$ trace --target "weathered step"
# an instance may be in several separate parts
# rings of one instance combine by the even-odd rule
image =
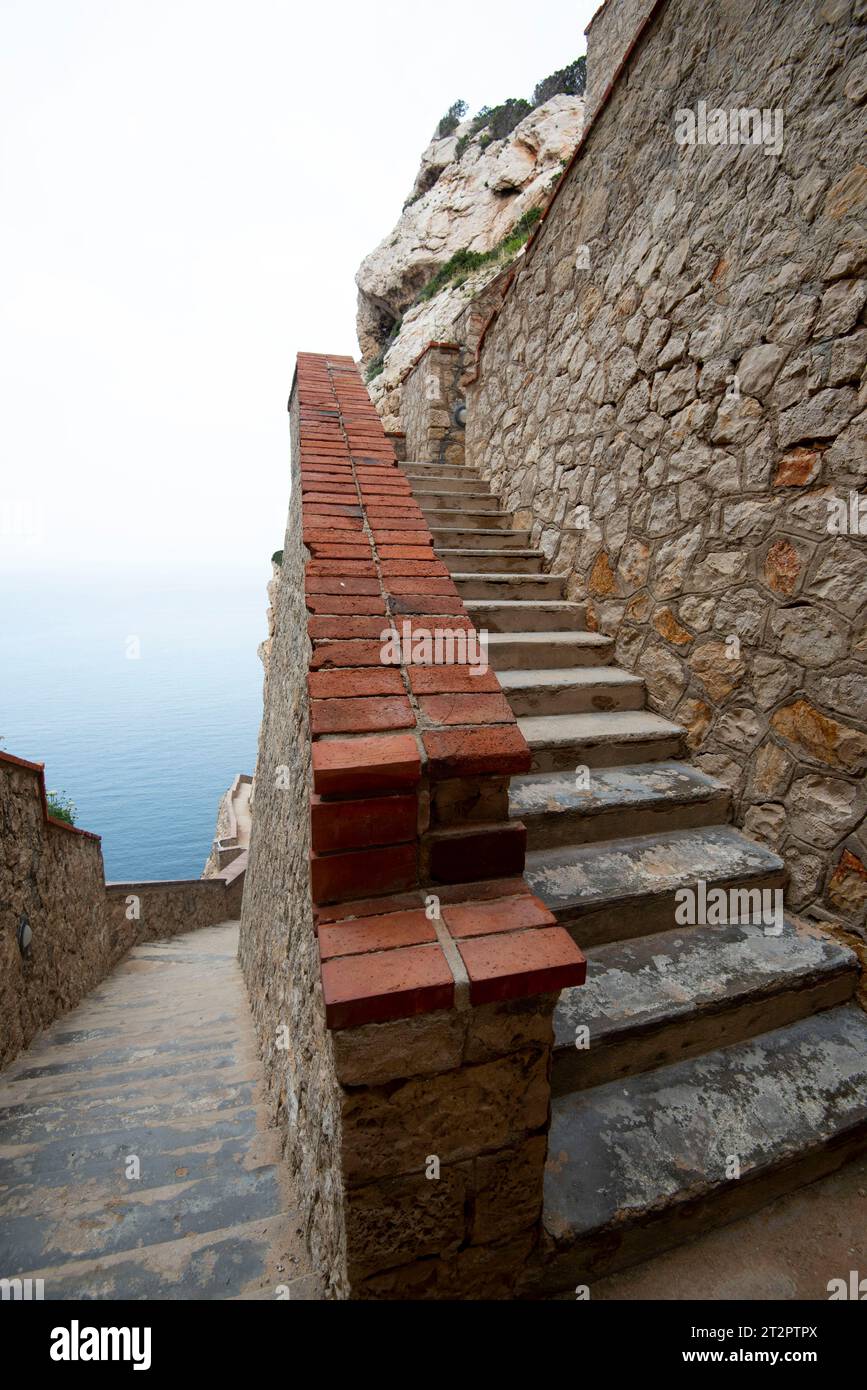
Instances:
[[[452,572],[541,574],[544,557],[541,551],[529,549],[517,549],[510,550],[496,549],[448,548],[436,547],[436,554]]]
[[[731,793],[727,787],[688,764],[674,760],[592,769],[588,788],[578,784],[574,770],[532,774],[510,779],[510,814],[527,826],[529,849],[590,843],[626,836],[642,835],[723,823],[730,819]],[[503,690],[512,703],[511,672],[501,672],[499,678]]]
[[[466,599],[465,606],[476,626],[492,632],[522,632],[529,627],[535,628],[537,632],[560,631],[566,626],[578,630],[584,628],[586,617],[585,605],[559,601],[519,601],[500,599]]]
[[[511,550],[528,548],[530,533],[526,530],[499,530],[492,532],[490,528],[480,529],[466,529],[454,524],[442,526],[431,526],[431,531],[436,547]]]
[[[458,478],[445,475],[408,475],[415,496],[420,499],[432,493],[451,496],[458,494],[490,497],[490,488],[477,477]]]
[[[574,769],[580,766],[595,768],[684,757],[686,730],[649,710],[636,711],[523,717],[518,721],[533,754],[532,772],[541,772]]]
[[[437,462],[405,461],[400,466],[405,476],[413,478],[438,477],[459,478],[463,480],[474,480],[481,485],[483,481],[478,473],[473,469],[465,465]]]
[[[533,631],[491,632],[489,636],[489,657],[492,667],[498,672],[545,668],[568,668],[574,666],[600,666],[609,663],[614,651],[614,640],[601,634],[579,630],[575,631]]]
[[[707,889],[782,889],[786,881],[786,869],[780,857],[727,824],[709,827],[628,837],[604,842],[531,851],[526,857],[525,876],[532,889],[570,930],[582,949],[677,928],[678,890],[705,884]]]
[[[499,503],[497,498],[488,493],[477,491],[467,491],[463,493],[456,489],[438,489],[417,487],[412,491],[415,499],[424,512],[442,510],[453,510],[466,508],[468,512],[499,513]]]
[[[543,1218],[548,1246],[535,1288],[536,1293],[561,1291],[628,1265],[756,1209],[782,1193],[827,1174],[867,1148],[867,1017],[856,1005],[846,1004],[712,1053],[553,1101]]]
[[[758,923],[690,927],[616,943],[588,952],[587,985],[562,991],[555,1013],[555,1043],[552,1082],[555,1095],[597,1086],[750,1038],[852,999],[858,982],[858,962],[855,953],[816,926],[786,918],[781,936],[770,934]],[[578,1029],[588,1030],[579,1048]]]
[[[419,502],[425,518],[436,538],[444,528],[475,531],[487,531],[510,532],[511,518],[509,514],[493,510],[487,511],[476,508],[432,508]],[[527,533],[515,533],[526,537]]]
[[[569,669],[557,668],[501,672],[499,677],[501,686],[516,716],[580,713],[595,711],[634,710],[643,708],[645,701],[645,684],[642,678],[616,667],[577,667]]]
[[[534,605],[540,601],[558,600],[562,598],[565,581],[562,576],[544,575],[517,575],[506,573],[495,574],[452,571],[452,578],[463,599],[487,599],[530,603]]]

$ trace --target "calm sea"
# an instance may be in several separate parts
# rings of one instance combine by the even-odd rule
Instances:
[[[0,734],[3,751],[46,764],[47,787],[66,793],[77,806],[77,824],[101,835],[108,880],[197,878],[210,849],[219,799],[239,771],[253,773],[261,714],[262,668],[255,651],[266,634],[266,585],[271,573],[230,579],[203,575],[150,579],[139,574],[37,581],[0,574]]]

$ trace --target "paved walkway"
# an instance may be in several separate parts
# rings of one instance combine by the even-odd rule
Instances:
[[[42,1035],[0,1078],[0,1276],[44,1278],[46,1299],[209,1299],[311,1297],[297,1221],[276,1131],[270,1128],[263,1098],[263,1080],[245,988],[236,957],[238,925],[231,923],[135,948],[101,986]]]

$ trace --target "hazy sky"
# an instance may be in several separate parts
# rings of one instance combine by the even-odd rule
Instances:
[[[356,353],[354,272],[363,256],[391,229],[414,179],[419,156],[442,112],[460,95],[473,108],[530,93],[536,81],[586,51],[583,34],[596,0],[547,0],[534,8],[522,0],[441,0],[436,4],[289,3],[285,0],[0,0],[0,562],[7,594],[13,574],[38,567],[92,573],[119,569],[263,568],[283,538],[288,492],[287,394],[297,350]]]

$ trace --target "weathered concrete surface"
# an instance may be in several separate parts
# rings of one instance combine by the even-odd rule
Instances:
[[[270,1128],[252,1022],[237,959],[238,924],[229,923],[137,947],[83,1003],[51,1028],[5,1072],[0,1089],[0,1275],[44,1278],[46,1299],[220,1299],[281,1296],[311,1295],[298,1229],[299,1225],[276,1130]],[[140,1177],[127,1177],[132,1157],[139,1159]]]
[[[562,992],[555,1015],[554,1086],[556,1093],[598,1085],[755,1036],[851,998],[857,983],[857,958],[853,952],[816,926],[786,919],[781,936],[766,935],[761,925],[696,926],[617,942],[588,953],[587,986]],[[576,1047],[580,1027],[589,1030],[583,1049]]]
[[[532,889],[561,921],[577,923],[576,931],[587,946],[674,927],[675,895],[678,889],[704,881],[710,886],[782,887],[786,875],[780,858],[728,825],[627,838],[604,843],[534,851],[527,855],[525,876]]]
[[[587,1277],[625,1267],[705,1229],[748,1212],[795,1184],[828,1174],[867,1146],[867,1019],[856,1005],[847,1004],[736,1046],[553,1102],[545,1194],[544,1224],[551,1243],[543,1287],[552,1292]]]
[[[849,1163],[844,1169],[801,1190],[777,1199],[763,1210],[649,1260],[639,1266],[593,1282],[590,1292],[592,1300],[798,1300],[827,1301],[829,1279],[848,1278],[851,1269],[867,1269],[867,1158]]]

